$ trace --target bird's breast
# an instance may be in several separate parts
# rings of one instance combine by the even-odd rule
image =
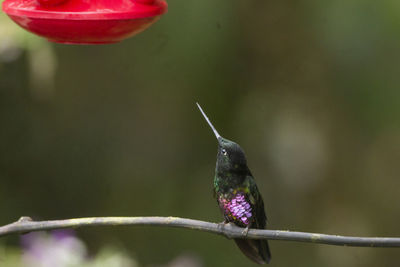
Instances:
[[[234,190],[232,193],[220,194],[218,198],[219,205],[225,216],[229,221],[234,222],[242,226],[246,226],[250,224],[253,213],[252,207],[250,203],[247,198],[245,193],[241,191]]]

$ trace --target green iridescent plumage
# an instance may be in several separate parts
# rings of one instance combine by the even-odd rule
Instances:
[[[241,227],[251,228],[264,229],[266,225],[266,218],[263,200],[260,194],[254,179],[248,167],[244,152],[240,146],[234,142],[226,139],[220,136],[202,109],[199,104],[197,104],[200,110],[213,131],[218,141],[218,150],[216,167],[214,181],[214,190],[216,198],[226,223],[232,222]],[[266,240],[235,239],[236,244],[246,256],[255,262],[261,264],[267,263],[271,260],[271,255],[268,244]]]

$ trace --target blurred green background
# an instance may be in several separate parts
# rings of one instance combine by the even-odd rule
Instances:
[[[250,168],[255,176],[266,205],[270,228],[364,236],[399,236],[398,223],[400,216],[400,89],[400,2],[391,0],[307,1],[226,0],[185,1],[169,0],[169,12],[148,30],[119,44],[92,46],[72,46],[49,43],[22,30],[1,13],[0,20],[0,224],[8,224],[23,215],[39,219],[56,219],[93,216],[178,216],[217,222],[222,220],[212,190],[217,143],[194,103],[199,102],[222,135],[239,143],[246,151]],[[255,266],[235,248],[235,243],[217,235],[178,229],[139,227],[80,228],[76,233],[87,245],[89,254],[94,255],[106,245],[123,250],[141,266],[174,266],[174,260],[187,254],[192,261],[181,266]],[[350,248],[277,241],[271,241],[272,266],[393,266],[400,264],[399,249]],[[0,243],[6,248],[19,246],[19,237],[1,238]],[[7,258],[6,252],[0,258]]]

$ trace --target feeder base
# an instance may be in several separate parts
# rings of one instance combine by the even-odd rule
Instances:
[[[51,19],[29,18],[10,15],[9,17],[19,25],[25,29],[40,36],[47,38],[49,41],[58,43],[69,44],[106,44],[119,42],[146,29],[158,20],[159,16],[147,18],[120,20],[69,20]]]

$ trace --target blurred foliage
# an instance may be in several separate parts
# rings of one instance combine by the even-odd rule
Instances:
[[[215,164],[216,140],[195,106],[199,101],[222,135],[239,143],[246,151],[249,163],[265,200],[270,228],[365,236],[396,236],[400,211],[398,200],[400,184],[400,148],[399,32],[400,28],[399,3],[391,0],[377,1],[265,1],[259,0],[183,1],[169,0],[169,12],[151,28],[137,36],[118,44],[94,46],[71,46],[49,43],[18,28],[4,14],[0,14],[0,195],[1,224],[9,223],[24,215],[40,219],[51,219],[87,216],[114,216],[171,215],[214,221],[222,220],[211,190]],[[89,254],[94,255],[108,244],[123,248],[143,266],[155,266],[170,262],[184,253],[194,254],[206,266],[252,266],[231,241],[213,235],[176,229],[115,227],[78,230],[79,237],[87,243]],[[398,249],[347,248],[271,241],[272,265],[279,266],[394,266],[398,263]],[[5,247],[19,245],[17,236],[4,239]],[[18,257],[11,253],[6,258]]]

